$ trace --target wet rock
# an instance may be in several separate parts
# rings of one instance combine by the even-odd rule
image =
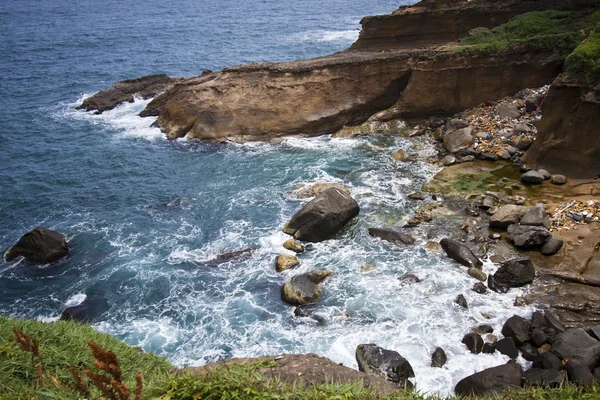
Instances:
[[[472,134],[473,127],[466,127],[447,134],[443,138],[444,149],[450,153],[456,153],[471,146],[475,141],[475,140]]]
[[[544,244],[541,249],[541,253],[544,255],[549,256],[556,254],[562,247],[565,241],[553,235],[551,235]]]
[[[519,352],[513,338],[507,337],[496,342],[495,347],[499,352],[510,357],[510,358],[514,359],[518,357]]]
[[[173,87],[177,82],[181,81],[181,78],[171,78],[164,74],[151,75],[135,79],[122,81],[115,84],[111,87],[95,94],[85,99],[82,104],[76,108],[88,111],[96,111],[96,114],[100,114],[106,111],[114,108],[121,103],[134,101],[134,96],[138,95],[145,99],[152,97]]]
[[[342,184],[332,183],[317,183],[309,186],[305,184],[301,184],[295,185],[289,193],[289,195],[298,199],[306,199],[314,197],[318,195],[326,190],[333,188],[337,189],[345,194],[350,195],[350,191],[349,188]]]
[[[445,238],[440,241],[440,244],[448,256],[457,262],[467,267],[471,267],[481,269],[483,263],[475,255],[469,248],[461,243],[451,239]]]
[[[23,235],[16,244],[11,247],[5,252],[5,261],[11,261],[19,257],[23,257],[28,261],[43,264],[51,263],[64,257],[68,254],[69,250],[65,235],[55,231],[49,230],[40,226]]]
[[[507,364],[487,369],[462,379],[455,387],[455,394],[459,396],[498,396],[503,394],[505,390],[519,388],[521,384],[522,367],[518,364]]]
[[[539,347],[546,343],[547,339],[546,333],[542,330],[538,328],[534,328],[536,329],[531,329],[530,335],[531,341],[535,346]]]
[[[422,280],[415,275],[414,274],[406,273],[400,278],[399,279],[402,285],[407,285],[418,283]]]
[[[282,254],[277,256],[276,261],[276,271],[278,272],[282,272],[293,268],[300,264],[300,263],[297,257],[292,255]]]
[[[436,347],[431,357],[431,366],[434,367],[439,368],[443,367],[446,363],[447,362],[447,358],[446,354],[442,348],[438,347]]]
[[[503,326],[501,333],[507,338],[512,338],[517,346],[519,346],[526,342],[530,340],[529,332],[530,326],[530,322],[520,316],[514,315],[507,320]]]
[[[475,333],[468,333],[463,337],[462,341],[467,347],[473,354],[477,354],[481,353],[484,343],[483,339],[479,334]]]
[[[332,271],[320,270],[316,270],[308,273],[295,276],[283,285],[281,292],[282,299],[286,302],[293,305],[300,305],[314,303],[320,299],[323,293],[320,283],[332,274]]]
[[[454,303],[458,304],[461,308],[466,309],[464,310],[468,309],[468,304],[464,295],[460,294],[455,298]]]
[[[464,212],[467,216],[476,217],[478,217],[480,214],[479,208],[477,207],[467,206],[466,208],[465,206]]]
[[[544,205],[540,203],[529,209],[524,213],[520,220],[520,225],[533,226],[545,226],[548,230],[551,226],[550,218],[545,211]]]
[[[557,370],[549,369],[533,368],[524,372],[523,373],[523,381],[526,386],[545,387],[555,388],[559,387],[564,383],[565,379],[564,375]]]
[[[543,312],[539,311],[535,311],[532,315],[531,320],[531,329],[540,329],[544,327],[545,325],[545,321]]]
[[[373,376],[380,376],[400,387],[412,386],[407,379],[415,376],[413,369],[409,362],[403,357],[398,352],[384,349],[374,344],[362,344],[357,346],[356,351],[356,359],[358,364],[359,370]]]
[[[520,219],[525,213],[528,208],[516,205],[504,205],[499,208],[497,212],[494,213],[490,219],[489,224],[490,228],[497,228],[504,229],[508,228],[508,226],[519,223]]]
[[[509,237],[517,247],[529,248],[536,247],[543,245],[551,234],[545,227],[512,224],[507,229]]]
[[[558,334],[550,352],[555,354],[562,359],[576,359],[582,362],[589,368],[593,367],[600,359],[600,342],[593,338],[581,328],[577,328]]]
[[[484,345],[482,349],[482,353],[487,354],[494,354],[496,350],[496,348],[495,343],[484,343]]]
[[[427,197],[426,196],[423,192],[416,192],[408,195],[407,197],[412,200],[423,200]]]
[[[312,242],[317,242],[329,239],[348,223],[348,222],[359,214],[359,207],[356,201],[347,194],[335,188],[330,188],[320,193],[293,216],[289,222],[284,227],[283,231],[288,234],[293,235],[295,239]]]
[[[539,355],[533,363],[534,368],[552,369],[558,371],[563,370],[563,364],[561,359],[556,355],[549,351],[543,353]]]
[[[405,150],[401,149],[399,149],[392,154],[392,158],[397,161],[404,162],[413,161],[417,158],[415,156],[408,154]]]
[[[504,294],[508,289],[522,286],[532,283],[535,277],[535,269],[530,259],[525,257],[520,257],[509,260],[501,265],[494,275],[491,275],[488,281],[490,289],[497,291]]]
[[[321,316],[316,313],[314,309],[309,308],[305,306],[299,306],[294,309],[294,316],[301,318],[310,318],[320,324],[324,324],[326,322],[324,317]]]
[[[293,239],[288,239],[283,243],[283,247],[291,251],[293,251],[297,253],[301,253],[305,251],[305,249],[301,242]]]
[[[524,343],[523,345],[519,346],[519,350],[521,353],[523,358],[528,361],[533,361],[537,358],[539,354],[537,350],[539,350],[529,343]]]
[[[562,323],[554,312],[554,311],[550,310],[546,310],[544,313],[545,326],[552,329],[553,330],[557,333],[561,333],[566,332],[566,328],[563,323]]]
[[[440,160],[440,164],[444,166],[449,166],[455,164],[457,160],[455,159],[457,158],[451,155],[447,155]]]
[[[493,333],[494,330],[492,326],[488,324],[482,324],[472,329],[473,332],[481,334]]]
[[[246,249],[237,250],[220,254],[214,258],[206,261],[198,261],[194,262],[199,266],[206,267],[217,267],[220,265],[233,260],[242,260],[250,257],[255,250],[255,248],[244,248]]]
[[[476,282],[478,283],[475,283],[472,289],[474,291],[477,293],[482,294],[486,292],[487,291],[487,287],[481,282]]]
[[[87,296],[83,302],[77,305],[68,307],[61,314],[60,320],[65,321],[72,320],[83,323],[89,323],[100,316],[110,308],[108,302],[104,297],[98,296]]]
[[[537,171],[532,170],[525,173],[521,176],[521,181],[525,183],[532,184],[539,184],[541,183],[545,180],[543,175],[541,174]]]
[[[548,180],[551,179],[551,175],[552,176],[548,171],[544,169],[541,169],[537,171],[544,177],[544,180]]]
[[[566,363],[566,368],[568,376],[570,381],[578,385],[583,386],[591,386],[596,383],[596,379],[588,366],[584,363],[579,360],[575,360],[569,359]]]
[[[487,279],[487,275],[480,269],[472,267],[471,266],[468,270],[468,275],[484,283]]]
[[[551,179],[551,183],[557,185],[563,185],[567,183],[567,180],[566,176],[558,174],[554,174],[556,175],[552,175]]]
[[[415,239],[409,235],[394,230],[381,228],[369,228],[368,232],[370,236],[376,237],[389,242],[393,243],[397,245],[407,245],[414,244]]]

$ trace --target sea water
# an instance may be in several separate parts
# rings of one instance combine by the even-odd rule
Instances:
[[[465,269],[438,253],[424,250],[425,242],[442,238],[417,229],[415,245],[400,247],[369,237],[368,227],[403,226],[418,205],[406,198],[438,171],[424,161],[396,163],[390,154],[401,148],[424,158],[435,154],[426,139],[407,139],[391,133],[356,139],[288,138],[281,143],[209,144],[185,140],[167,141],[159,130],[149,127],[153,120],[136,116],[148,102],[140,99],[99,115],[74,110],[83,98],[120,80],[156,73],[187,77],[241,63],[301,59],[343,50],[357,38],[361,16],[388,13],[407,1],[221,0],[106,1],[24,0],[0,3],[0,104],[3,114],[0,123],[0,250],[6,249],[28,230],[40,225],[66,233],[72,251],[67,258],[47,268],[33,268],[22,262],[0,263],[0,313],[54,322],[65,307],[79,303],[89,295],[107,299],[109,309],[92,322],[94,327],[151,352],[163,355],[178,366],[199,365],[232,357],[248,357],[282,353],[315,353],[356,369],[354,350],[359,343],[374,343],[402,354],[414,367],[417,387],[421,392],[449,394],[458,380],[479,370],[506,362],[505,355],[471,355],[460,340],[475,325],[488,322],[498,331],[505,319],[516,312],[526,315],[530,310],[513,308],[514,295],[476,294]],[[312,245],[302,256],[299,268],[279,274],[274,270],[275,255],[288,252],[280,246],[287,238],[280,228],[304,203],[288,193],[299,183],[344,183],[361,206],[360,216],[333,239]],[[329,269],[335,274],[324,283],[325,294],[315,309],[323,322],[293,316],[293,308],[280,300],[280,286],[293,275],[314,269]],[[213,265],[204,263],[223,253],[250,247],[257,248],[249,258]],[[449,362],[442,368],[430,368],[430,356],[435,346],[445,348]],[[417,275],[422,282],[404,286],[399,279],[407,272]],[[470,307],[464,311],[452,301],[463,292]],[[495,267],[487,261],[483,269],[490,273]]]

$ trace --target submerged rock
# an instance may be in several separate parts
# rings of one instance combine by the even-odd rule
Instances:
[[[379,228],[369,228],[368,232],[370,236],[376,237],[389,242],[399,245],[405,244],[407,245],[414,244],[415,240],[412,236],[405,234],[401,232],[389,229]]]
[[[356,359],[359,367],[359,371],[363,371],[369,375],[381,376],[400,387],[411,387],[412,385],[408,379],[415,376],[413,369],[409,362],[403,357],[398,352],[384,349],[374,344],[359,344],[356,349]]]
[[[472,332],[465,335],[462,340],[462,343],[466,345],[470,352],[474,354],[480,354],[483,348],[484,342],[481,336],[477,333]]]
[[[301,242],[294,239],[288,239],[283,243],[283,247],[289,250],[293,251],[297,253],[303,253],[305,249],[302,243]]]
[[[40,226],[25,234],[20,238],[18,242],[7,250],[5,254],[6,261],[11,261],[19,257],[23,257],[28,261],[42,264],[51,263],[64,257],[68,254],[69,250],[65,235],[61,233],[44,228]]]
[[[240,261],[249,258],[256,249],[251,247],[243,249],[220,254],[214,258],[206,261],[196,261],[195,264],[204,267],[216,267],[227,262],[235,260]]]
[[[441,240],[440,244],[448,256],[459,263],[470,268],[471,267],[481,269],[483,263],[475,255],[469,248],[461,243],[451,239],[446,238]]]
[[[312,242],[317,242],[329,239],[348,223],[352,219],[359,214],[359,207],[356,201],[346,193],[336,188],[330,188],[320,193],[293,216],[283,229],[285,233],[293,235],[295,239]]]
[[[442,348],[438,347],[436,347],[431,357],[431,366],[434,367],[439,368],[443,367],[446,363],[447,361],[447,357],[445,352]]]
[[[293,305],[300,305],[314,303],[320,300],[323,293],[323,289],[319,284],[332,274],[332,271],[322,270],[316,270],[308,273],[295,276],[283,285],[281,292],[282,299],[286,302]]]
[[[72,320],[83,323],[89,323],[101,315],[110,308],[108,302],[104,297],[96,296],[89,296],[81,303],[77,305],[68,307],[61,314],[60,320],[65,321]]]
[[[282,272],[286,270],[291,269],[295,267],[300,263],[297,257],[292,255],[282,254],[277,256],[276,261],[276,271],[278,272]]]

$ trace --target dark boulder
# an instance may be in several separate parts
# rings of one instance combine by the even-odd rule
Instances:
[[[535,347],[530,343],[524,343],[523,345],[519,346],[519,351],[520,351],[523,358],[528,361],[533,361],[538,358],[539,352],[538,354],[538,349]]]
[[[501,293],[505,293],[510,288],[520,287],[532,283],[535,277],[535,269],[530,259],[524,257],[520,257],[509,260],[501,265],[494,275],[489,276],[488,284],[491,289]]]
[[[403,357],[398,352],[384,349],[374,344],[362,344],[357,346],[356,351],[356,358],[360,371],[367,373],[368,375],[381,376],[400,387],[413,386],[407,379],[415,376],[413,369],[409,362]]]
[[[496,346],[495,343],[485,343],[482,349],[482,353],[487,354],[494,354],[496,350]]]
[[[506,229],[508,226],[519,223],[522,216],[527,210],[525,207],[516,205],[503,205],[492,215],[489,221],[489,226],[492,228]]]
[[[522,369],[520,365],[515,363],[502,365],[484,370],[462,379],[455,387],[455,394],[459,396],[494,396],[503,394],[506,389],[515,389],[521,387],[521,381]]]
[[[381,228],[369,228],[368,232],[370,236],[379,238],[386,241],[399,245],[407,245],[414,244],[415,240],[412,236],[394,230]]]
[[[548,229],[551,227],[550,219],[547,213],[545,212],[544,205],[540,203],[529,209],[524,213],[520,220],[520,225],[535,226],[543,226]]]
[[[359,207],[356,201],[346,193],[334,188],[330,188],[320,193],[293,216],[283,229],[285,233],[292,235],[298,240],[313,242],[317,242],[329,239],[347,224],[351,220],[359,214]]]
[[[237,250],[220,254],[214,258],[206,261],[196,261],[195,264],[199,266],[213,267],[217,267],[222,264],[235,260],[240,261],[249,258],[256,249],[254,248],[244,248],[246,249]]]
[[[562,361],[558,356],[548,350],[547,352],[543,353],[536,358],[533,363],[533,368],[553,369],[558,371],[562,370],[564,366],[563,366]]]
[[[576,359],[568,359],[566,363],[566,368],[569,379],[569,381],[577,384],[583,386],[590,386],[596,384],[596,378],[586,363],[580,360]]]
[[[530,340],[529,332],[530,326],[530,322],[523,318],[517,315],[514,315],[507,320],[503,326],[501,332],[506,338],[510,338],[514,339],[516,345],[519,346],[526,342]]]
[[[474,291],[477,293],[482,294],[486,292],[487,291],[487,287],[482,282],[478,282],[473,285],[472,291]]]
[[[532,314],[531,321],[531,328],[533,329],[537,328],[539,329],[544,328],[546,324],[544,316],[544,313],[540,311],[536,311]]]
[[[536,247],[543,245],[551,234],[545,227],[513,224],[508,227],[507,229],[509,237],[517,247],[529,248]]]
[[[541,249],[541,253],[544,255],[549,256],[556,254],[562,247],[564,243],[565,242],[561,239],[556,237],[557,236],[551,235],[544,244]]]
[[[308,318],[312,319],[321,325],[326,323],[324,322],[326,322],[324,317],[316,313],[316,310],[314,309],[309,305],[310,306],[299,306],[294,309],[294,316],[300,318]]]
[[[545,326],[552,329],[553,331],[557,333],[561,333],[566,331],[566,328],[556,315],[554,311],[550,310],[546,310],[544,313]]]
[[[499,352],[510,357],[512,360],[518,357],[519,353],[518,349],[513,338],[507,337],[496,342],[495,347]]]
[[[575,359],[587,365],[588,369],[595,367],[600,359],[600,342],[592,337],[582,328],[575,328],[557,335],[554,343],[550,351],[562,359]]]
[[[522,175],[521,177],[521,181],[525,183],[532,184],[540,184],[545,180],[543,175],[537,171],[531,170]],[[518,146],[519,148],[522,146]]]
[[[444,366],[445,365],[447,361],[447,357],[445,352],[442,348],[438,347],[436,347],[431,357],[431,366],[434,367],[440,368]]]
[[[24,257],[27,261],[44,264],[56,261],[64,257],[68,254],[69,250],[65,235],[55,231],[49,230],[40,226],[25,234],[21,237],[17,243],[6,251],[5,256],[6,261],[11,261],[19,257]]]
[[[308,273],[295,276],[283,285],[281,292],[282,299],[286,302],[293,305],[300,305],[314,303],[320,299],[323,293],[320,283],[332,274],[332,271],[320,270],[316,270]]]
[[[463,337],[462,341],[467,347],[473,354],[477,354],[481,353],[484,343],[483,339],[479,334],[475,333],[468,333]]]
[[[421,279],[417,276],[408,272],[401,277],[399,279],[401,284],[403,285],[407,285],[419,283],[421,282]]]
[[[440,244],[449,257],[461,264],[465,266],[470,268],[472,267],[481,269],[483,264],[468,247],[457,241],[451,239],[445,238],[440,241]]]
[[[560,387],[564,382],[565,376],[557,370],[549,369],[533,368],[523,373],[523,381],[526,386],[546,387],[555,388]]]
[[[145,99],[152,97],[171,88],[182,79],[180,78],[171,78],[164,74],[151,75],[135,79],[122,81],[115,84],[109,88],[101,91],[85,99],[82,104],[76,108],[88,111],[96,111],[96,114],[100,114],[106,111],[114,108],[121,103],[134,101],[134,96],[137,95]]]
[[[455,298],[454,303],[455,303],[465,310],[468,309],[468,304],[466,298],[461,294],[460,294]]]
[[[535,346],[539,347],[546,343],[547,339],[547,335],[546,334],[543,330],[538,328],[533,328],[535,329],[531,329],[530,335],[531,341]]]
[[[65,321],[72,320],[83,323],[89,323],[100,316],[110,308],[108,302],[104,297],[98,296],[89,296],[81,303],[77,305],[68,307],[61,314],[60,320]]]

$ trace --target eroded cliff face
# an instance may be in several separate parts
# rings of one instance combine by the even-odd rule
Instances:
[[[592,179],[600,173],[600,85],[592,90],[583,83],[565,76],[561,76],[553,83],[543,104],[543,116],[541,120],[536,141],[526,153],[524,158],[527,163],[537,168],[544,168],[554,173],[561,173],[573,178]]]

